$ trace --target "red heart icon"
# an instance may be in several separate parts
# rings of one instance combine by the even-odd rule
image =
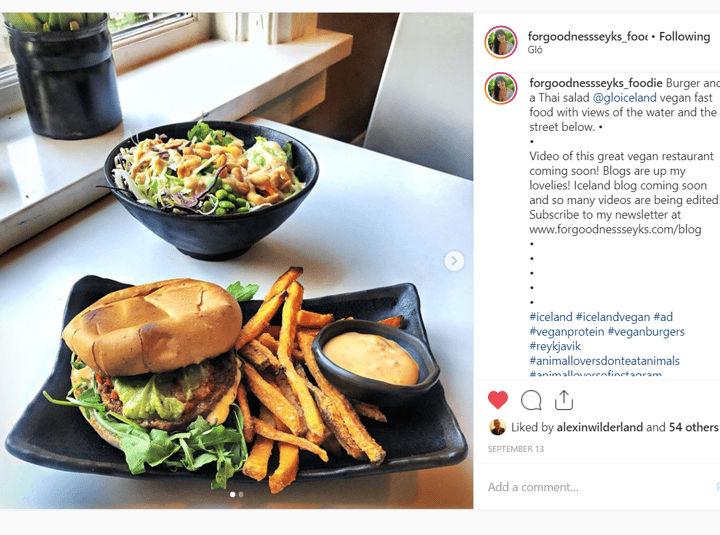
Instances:
[[[504,391],[499,392],[493,391],[488,394],[488,399],[491,404],[498,409],[499,409],[507,402],[508,398],[508,394]]]

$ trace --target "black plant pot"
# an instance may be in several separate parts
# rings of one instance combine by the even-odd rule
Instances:
[[[6,24],[9,35],[10,47],[16,62],[21,90],[32,130],[37,134],[56,139],[84,139],[97,136],[110,131],[120,123],[122,119],[115,69],[112,53],[112,43],[106,17],[102,22],[93,26],[73,31],[55,32],[28,32],[15,29]]]

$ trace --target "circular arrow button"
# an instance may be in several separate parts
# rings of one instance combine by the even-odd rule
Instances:
[[[447,269],[451,271],[459,271],[464,266],[465,262],[464,256],[460,252],[456,251],[451,251],[445,256],[444,263]]]

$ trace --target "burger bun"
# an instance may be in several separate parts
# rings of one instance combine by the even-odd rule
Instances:
[[[63,331],[62,338],[81,361],[103,376],[130,376],[145,373],[160,373],[199,363],[229,350],[234,346],[242,328],[242,312],[235,298],[217,284],[190,279],[172,279],[127,288],[109,294],[84,310],[69,322]]]

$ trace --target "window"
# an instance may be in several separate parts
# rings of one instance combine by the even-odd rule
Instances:
[[[110,13],[109,27],[113,36],[113,54],[118,74],[133,67],[151,60],[161,55],[184,48],[210,38],[212,23],[212,14],[194,13]],[[3,24],[0,28],[0,115],[4,115],[21,108],[23,105],[15,72],[14,60],[10,51],[7,32]]]
[[[159,57],[191,46],[214,37],[229,41],[253,41],[270,44],[284,43],[310,34],[316,30],[317,13],[109,13],[109,25],[113,38],[113,56],[117,72],[121,74],[137,66],[150,62]],[[5,28],[0,23],[0,117],[24,107]]]
[[[9,47],[8,36],[7,31],[3,23],[0,27],[0,73],[6,69],[13,66],[14,61],[11,53]]]
[[[145,63],[162,55],[191,46],[200,42],[210,39],[212,27],[212,15],[207,13],[111,13],[110,17],[113,25],[113,55],[118,73],[126,71],[133,67]]]
[[[171,18],[181,17],[187,13],[116,13],[112,12],[108,14],[109,18],[108,25],[110,31],[113,36],[117,36],[120,33],[132,32],[157,22]]]

